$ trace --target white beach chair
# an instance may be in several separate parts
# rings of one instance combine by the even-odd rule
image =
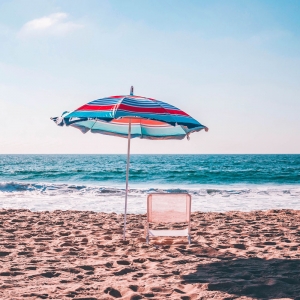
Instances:
[[[147,200],[147,214],[146,241],[148,245],[149,243],[150,237],[155,237],[174,236],[172,237],[187,236],[189,245],[191,243],[190,228],[191,204],[191,195],[184,193],[177,194],[169,193],[154,193],[148,195]],[[149,223],[187,223],[187,228],[180,230],[153,230],[149,228]]]

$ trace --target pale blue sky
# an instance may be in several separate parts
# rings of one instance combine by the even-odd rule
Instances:
[[[134,85],[136,94],[160,99],[179,107],[210,128],[210,132],[192,133],[190,141],[155,141],[133,140],[132,153],[300,153],[300,1],[285,0],[252,1],[140,0],[49,1],[31,0],[6,1],[0,0],[0,110],[1,130],[0,153],[126,153],[126,139],[89,134],[84,135],[72,128],[60,128],[50,121],[50,116],[57,116],[66,110],[72,110],[89,101],[110,95],[127,94],[131,85]]]

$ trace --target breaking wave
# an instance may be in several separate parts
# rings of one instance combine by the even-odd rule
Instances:
[[[132,213],[145,213],[147,194],[163,192],[168,193],[188,193],[192,195],[192,206],[193,210],[202,211],[217,211],[240,210],[245,211],[286,208],[295,209],[300,209],[300,186],[257,186],[235,186],[223,188],[219,187],[181,188],[169,188],[165,187],[159,188],[129,188],[128,211]],[[51,210],[60,209],[64,210],[71,209],[123,213],[125,188],[105,186],[82,185],[70,184],[40,183],[1,182],[0,185],[0,208],[27,208],[33,210]]]
[[[62,196],[60,195],[83,196],[87,197],[91,196],[104,195],[108,196],[113,195],[125,195],[125,188],[116,188],[105,186],[94,186],[70,184],[38,183],[1,182],[0,185],[0,195],[3,194],[27,195],[32,194],[32,196],[37,195]],[[254,186],[246,188],[199,188],[191,188],[187,189],[179,188],[135,188],[129,189],[129,193],[144,195],[150,193],[157,193],[161,192],[168,193],[188,193],[195,196],[206,196],[210,197],[219,196],[228,197],[236,195],[244,195],[251,196],[258,195],[281,196],[283,197],[287,195],[296,197],[300,197],[300,184],[299,187],[293,185],[288,187]]]

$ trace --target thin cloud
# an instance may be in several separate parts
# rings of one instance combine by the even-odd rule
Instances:
[[[43,35],[49,35],[62,36],[72,31],[83,27],[83,25],[75,22],[68,21],[68,14],[64,13],[57,13],[35,19],[25,23],[19,32],[20,37],[34,36]]]

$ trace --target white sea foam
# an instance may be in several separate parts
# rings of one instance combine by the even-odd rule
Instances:
[[[235,210],[242,211],[277,209],[300,209],[300,185],[295,185],[283,186],[279,185],[273,186],[256,185],[248,186],[234,185],[228,186],[194,186],[175,188],[170,186],[157,188],[145,187],[131,188],[128,201],[128,213],[146,213],[146,199],[148,193],[163,192],[189,192],[192,196],[192,211],[209,211],[222,212]],[[118,187],[104,187],[84,185],[33,183],[2,182],[0,185],[0,208],[25,208],[35,211],[54,210],[58,209],[65,210],[88,210],[100,212],[111,212],[122,213],[124,209],[124,201],[125,189]]]

